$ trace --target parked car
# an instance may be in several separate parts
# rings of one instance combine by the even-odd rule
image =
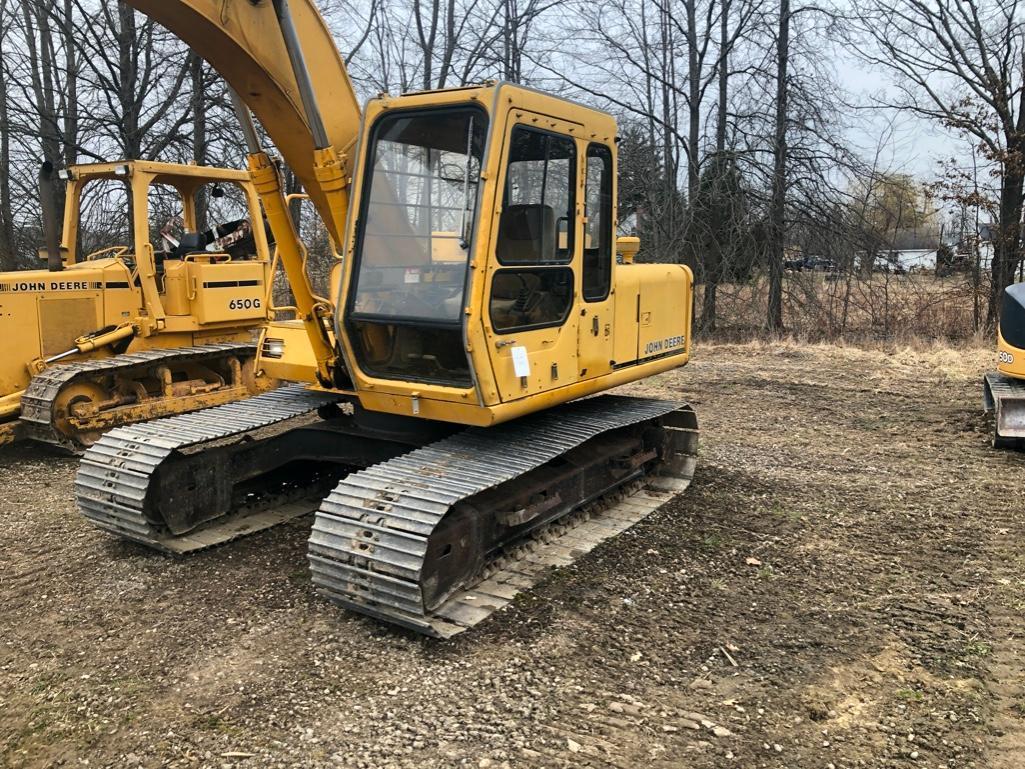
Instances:
[[[797,259],[784,260],[784,266],[785,270],[795,272],[813,271],[830,272],[835,272],[839,269],[835,259],[819,256],[804,256]]]

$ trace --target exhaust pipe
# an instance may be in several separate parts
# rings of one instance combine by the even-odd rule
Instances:
[[[48,270],[55,272],[63,271],[64,266],[60,251],[60,241],[58,233],[58,224],[55,206],[55,195],[53,179],[54,165],[47,160],[41,166],[39,176],[39,187],[42,218],[47,256]]]

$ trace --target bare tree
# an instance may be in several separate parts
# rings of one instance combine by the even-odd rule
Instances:
[[[130,8],[121,4],[101,3],[99,15],[83,6],[84,0],[74,0],[83,18],[90,17],[103,23],[80,24],[78,41],[82,48],[83,74],[98,102],[90,128],[105,134],[114,141],[120,156],[131,159],[152,159],[160,156],[173,144],[179,141],[184,127],[192,118],[187,104],[188,90],[184,87],[190,77],[191,67],[184,47],[148,18],[140,17]],[[187,101],[182,105],[182,94]]]
[[[987,316],[990,325],[997,320],[999,295],[1012,278],[1019,259],[1025,166],[1025,22],[1018,0],[872,0],[859,5],[860,12],[852,16],[853,27],[845,39],[865,61],[896,76],[896,94],[879,100],[885,106],[915,114],[971,135],[990,161],[999,168],[1000,185],[997,228],[992,268],[993,278]]]
[[[0,59],[0,270],[7,271],[16,268],[14,224],[10,175],[11,157],[11,126],[9,105],[8,72],[6,62]],[[0,49],[4,48],[10,25],[8,6],[8,0],[0,0]]]
[[[32,97],[30,101],[34,108],[42,159],[58,169],[62,164],[64,159],[65,138],[58,122],[58,101],[59,86],[52,25],[48,22],[55,6],[46,0],[21,0],[21,6],[24,35],[28,56],[29,79]],[[63,209],[64,195],[59,185],[55,185],[55,211]]]
[[[779,6],[778,33],[776,43],[776,92],[773,155],[772,190],[768,226],[767,254],[769,274],[769,289],[767,326],[770,331],[779,333],[783,328],[782,291],[786,228],[787,152],[787,132],[789,87],[787,81],[790,50],[789,38],[791,18],[790,0],[781,0]]]

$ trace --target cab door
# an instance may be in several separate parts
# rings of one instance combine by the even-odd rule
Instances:
[[[587,145],[584,161],[584,209],[581,272],[581,307],[578,328],[578,376],[582,381],[611,372],[613,363],[614,305],[615,298],[611,288],[614,265],[614,174],[613,153],[607,145],[593,142]]]
[[[517,109],[511,116],[505,138],[504,167],[497,194],[498,212],[490,247],[484,328],[499,396],[503,403],[550,390],[578,381],[577,332],[580,318],[575,310],[580,255],[582,201],[578,201],[580,181],[577,143],[569,132],[572,124]]]

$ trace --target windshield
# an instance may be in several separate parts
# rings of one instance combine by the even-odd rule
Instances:
[[[361,226],[355,253],[357,270],[353,314],[364,318],[401,319],[456,323],[460,321],[472,225],[474,221],[486,125],[486,115],[478,108],[466,107],[415,113],[398,113],[382,118],[376,126],[368,156]]]

